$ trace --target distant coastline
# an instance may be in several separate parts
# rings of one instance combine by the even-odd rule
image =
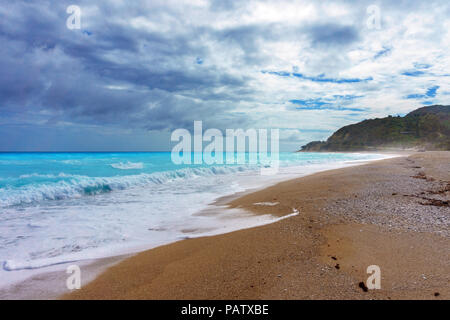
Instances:
[[[414,151],[437,150],[450,150],[450,106],[435,105],[417,109],[409,113],[403,117],[398,117],[389,116],[384,118],[365,120],[356,124],[345,126],[339,129],[325,141],[313,141],[301,147],[300,152],[312,152],[347,151],[351,152],[362,151],[371,151],[375,152],[386,151],[407,150]]]

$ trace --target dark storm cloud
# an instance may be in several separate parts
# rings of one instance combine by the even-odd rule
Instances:
[[[246,78],[218,71],[215,67],[194,69],[188,65],[191,57],[205,55],[205,49],[193,43],[192,39],[196,39],[195,30],[181,36],[137,30],[115,23],[111,13],[123,17],[126,12],[110,12],[108,18],[90,26],[89,30],[70,30],[65,27],[67,6],[59,2],[54,8],[48,1],[40,6],[26,2],[9,4],[10,14],[2,18],[0,40],[9,45],[1,47],[0,106],[3,110],[10,108],[29,108],[36,112],[40,110],[53,110],[51,121],[65,120],[100,123],[122,123],[129,126],[131,122],[149,129],[169,129],[186,123],[183,119],[194,119],[227,111],[231,106],[217,104],[207,109],[199,102],[195,103],[193,99],[185,99],[169,96],[173,94],[181,95],[194,92],[198,99],[213,97],[211,91],[214,87],[230,88],[224,95],[215,95],[218,99],[232,102],[237,99],[232,94],[233,89],[240,90]]]
[[[247,76],[231,74],[214,66],[196,63],[200,57],[207,57],[209,49],[197,40],[200,35],[229,47],[239,48],[244,54],[241,62],[247,65],[259,64],[267,58],[259,52],[259,41],[298,36],[301,32],[307,32],[311,36],[313,45],[344,45],[357,40],[357,33],[350,27],[335,25],[319,25],[300,30],[283,28],[273,24],[256,24],[226,28],[219,30],[204,27],[187,29],[182,33],[161,32],[133,28],[130,24],[124,24],[119,22],[139,15],[137,8],[132,6],[125,12],[99,4],[97,8],[101,13],[82,30],[70,30],[65,27],[67,2],[31,2],[21,1],[7,4],[8,14],[2,17],[1,24],[0,40],[8,45],[1,48],[0,100],[2,109],[15,108],[31,109],[35,112],[45,110],[51,114],[49,121],[67,120],[97,123],[120,123],[127,125],[134,123],[149,129],[171,128],[185,124],[187,119],[204,118],[208,116],[236,121],[228,112],[233,109],[233,104],[243,98],[252,101],[251,90],[246,89]],[[213,4],[216,10],[233,8],[231,3]],[[215,92],[215,88],[228,88],[220,93]]]

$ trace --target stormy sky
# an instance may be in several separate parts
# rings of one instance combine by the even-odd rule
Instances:
[[[235,0],[145,1],[12,1],[0,0],[0,151],[150,151],[171,149],[170,134],[176,128],[192,129],[194,120],[202,120],[204,128],[280,128],[281,150],[291,151],[312,140],[325,139],[339,127],[368,118],[401,115],[425,105],[450,103],[450,6],[448,1],[242,1]],[[81,9],[79,29],[67,28],[67,7],[74,4]]]

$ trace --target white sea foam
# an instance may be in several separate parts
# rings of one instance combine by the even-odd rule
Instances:
[[[60,160],[61,163],[72,165],[80,165],[83,163],[79,160],[75,160],[74,159],[70,160]]]
[[[253,203],[253,205],[264,206],[275,206],[279,204],[279,202],[256,202],[258,203]]]
[[[141,162],[136,163],[130,162],[129,161],[125,163],[122,162],[111,164],[111,168],[112,167],[116,169],[126,170],[135,169],[142,169],[144,166],[145,165]]]

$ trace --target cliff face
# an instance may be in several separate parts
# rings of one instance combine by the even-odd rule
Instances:
[[[429,150],[450,150],[450,106],[434,105],[417,109],[402,117],[388,117],[367,120],[354,124],[342,127],[325,141],[314,141],[304,145],[300,151],[357,151],[390,148],[417,148]]]

